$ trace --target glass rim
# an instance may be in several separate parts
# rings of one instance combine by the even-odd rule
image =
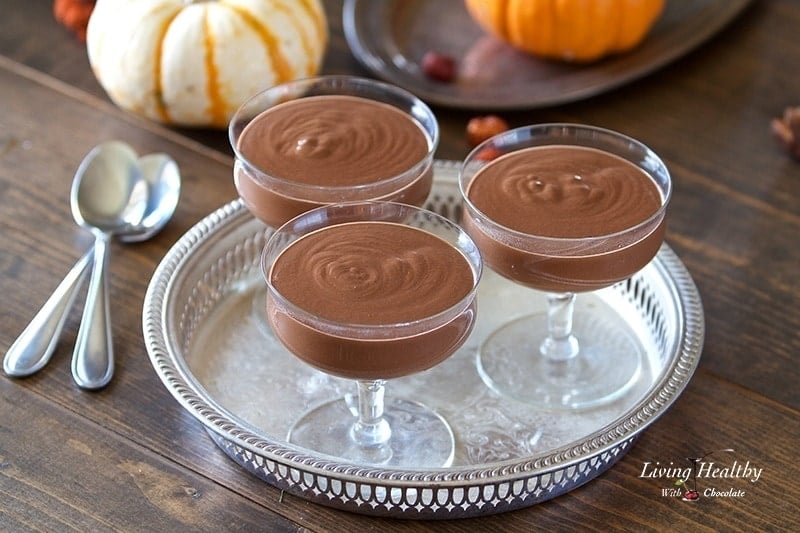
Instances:
[[[477,245],[461,226],[447,218],[432,211],[411,205],[397,202],[374,200],[332,203],[309,210],[291,219],[276,229],[269,238],[262,249],[260,264],[261,272],[271,296],[276,297],[293,318],[306,325],[340,337],[368,341],[385,340],[389,332],[401,332],[400,335],[391,335],[395,339],[413,338],[450,323],[468,309],[475,299],[483,271],[483,261]],[[447,242],[463,256],[473,275],[472,287],[466,295],[449,307],[434,314],[410,321],[384,324],[364,324],[339,322],[318,316],[289,301],[275,288],[270,279],[270,272],[274,262],[267,264],[269,255],[273,252],[274,242],[281,233],[286,234],[290,226],[304,217],[312,217],[324,211],[365,205],[384,206],[407,210],[412,213],[421,213],[453,230],[457,236],[456,243],[466,243],[470,250],[466,252],[463,245]],[[423,228],[402,222],[377,220],[366,218],[359,218],[328,225],[316,225],[284,246],[277,253],[277,257],[293,242],[306,235],[330,226],[355,222],[385,222],[403,225],[424,231],[444,241],[444,238]],[[351,334],[354,329],[371,333],[366,338],[356,337]],[[415,330],[413,334],[402,334],[403,330]]]
[[[595,126],[573,123],[550,122],[517,127],[497,134],[475,146],[467,155],[460,166],[458,176],[458,185],[465,207],[479,214],[487,224],[517,239],[525,241],[534,241],[563,245],[571,245],[598,242],[619,237],[633,233],[642,228],[653,224],[664,217],[672,195],[673,187],[672,178],[668,168],[662,159],[648,146],[632,137],[610,129]],[[654,181],[662,199],[661,205],[652,215],[635,225],[615,232],[585,237],[557,237],[532,234],[513,229],[496,222],[477,207],[466,194],[465,173],[469,165],[478,160],[477,155],[483,150],[491,147],[501,139],[516,137],[520,132],[544,131],[549,129],[568,129],[595,133],[627,143],[636,147],[650,160],[654,162],[666,178],[665,191],[653,176],[653,172],[618,154],[602,148],[597,148],[583,144],[567,143],[558,143],[556,139],[546,145],[535,145],[538,146],[563,145],[593,148],[614,155],[634,164]],[[564,135],[564,141],[573,140],[576,138]],[[514,148],[510,153],[533,146]],[[474,178],[476,173],[469,178],[469,184]],[[483,166],[492,163],[488,161]],[[497,158],[508,154],[504,153]]]
[[[278,183],[285,187],[297,190],[332,191],[347,191],[362,190],[406,179],[411,175],[420,175],[431,165],[440,139],[440,130],[436,116],[430,107],[421,99],[406,89],[384,82],[364,77],[349,75],[321,75],[294,79],[273,85],[254,94],[245,100],[237,109],[229,121],[227,130],[229,143],[234,154],[235,162],[241,163],[249,171],[256,173],[261,178]],[[342,95],[367,99],[393,107],[400,110],[416,123],[425,135],[428,146],[427,152],[420,160],[403,172],[369,183],[354,185],[331,185],[309,184],[286,179],[267,172],[261,169],[242,154],[238,147],[238,140],[241,134],[234,131],[234,125],[240,120],[244,118],[243,113],[253,102],[272,92],[277,93],[295,87],[312,86],[324,82],[346,84],[353,87],[362,86],[384,91],[408,101],[411,108],[421,109],[426,116],[431,119],[432,130],[431,132],[410,112],[390,103],[372,97],[333,92],[314,96]],[[265,111],[284,102],[279,102],[269,107],[261,109],[249,119],[251,121]],[[304,96],[300,96],[286,101],[296,100]]]

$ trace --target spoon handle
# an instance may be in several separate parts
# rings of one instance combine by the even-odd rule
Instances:
[[[99,234],[95,238],[93,271],[90,280],[85,307],[82,316],[72,360],[72,376],[78,386],[85,389],[98,389],[107,385],[113,375],[114,363],[106,271],[109,235]]]
[[[82,286],[93,256],[93,250],[90,250],[75,264],[35,316],[7,351],[4,359],[3,368],[7,375],[17,377],[29,376],[44,367],[50,359],[57,344],[63,327],[77,294],[77,289]]]

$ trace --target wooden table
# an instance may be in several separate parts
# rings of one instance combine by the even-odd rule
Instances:
[[[92,244],[90,235],[73,224],[67,204],[71,179],[82,157],[95,144],[115,137],[127,141],[141,153],[164,151],[176,157],[185,182],[177,215],[159,236],[141,245],[112,244],[110,276],[117,369],[113,382],[101,392],[86,392],[74,386],[68,366],[80,314],[72,313],[57,351],[47,369],[25,380],[0,376],[0,530],[361,531],[510,531],[594,529],[631,530],[799,530],[800,474],[797,448],[800,441],[800,372],[797,361],[800,350],[800,161],[791,159],[770,136],[769,121],[800,100],[800,4],[794,0],[757,0],[735,22],[696,51],[641,80],[589,100],[548,109],[503,113],[512,125],[551,121],[583,122],[618,130],[646,142],[667,161],[675,181],[667,239],[694,277],[704,302],[707,333],[700,366],[683,395],[641,438],[617,465],[590,483],[566,495],[525,510],[467,520],[431,523],[382,519],[336,511],[284,493],[238,468],[210,441],[202,426],[173,399],[150,366],[140,326],[143,297],[153,270],[172,244],[202,217],[236,196],[231,177],[231,156],[225,131],[167,129],[114,108],[90,72],[84,46],[52,19],[49,0],[4,0],[0,28],[0,310],[0,349],[4,353],[76,259]],[[641,476],[645,463],[682,464],[687,454],[732,447],[738,460],[764,469],[757,483],[731,479],[718,487],[744,489],[743,497],[703,497],[696,505],[660,495],[664,482]],[[468,152],[463,129],[474,112],[436,108],[443,132],[438,158],[460,159]],[[332,36],[323,72],[364,74],[343,40],[339,1],[328,3]]]

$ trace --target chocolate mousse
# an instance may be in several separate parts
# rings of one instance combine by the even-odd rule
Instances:
[[[271,225],[276,226],[311,208],[328,203],[352,200],[382,199],[420,205],[425,201],[432,183],[430,164],[425,164],[426,159],[430,159],[431,139],[417,121],[399,108],[367,98],[345,95],[318,95],[289,100],[267,109],[253,119],[241,132],[236,149],[246,164],[235,173],[236,186],[247,207],[259,218]]]
[[[269,269],[268,318],[275,334],[294,354],[326,372],[357,379],[375,379],[402,376],[429,368],[447,357],[464,342],[474,322],[474,303],[465,300],[473,292],[475,276],[468,261],[457,248],[440,238],[422,229],[395,223],[370,221],[347,223],[326,227],[303,236],[283,250]]]
[[[542,290],[563,292],[595,290],[628,277],[646,265],[658,251],[664,236],[662,196],[653,179],[639,167],[615,155],[589,147],[559,145],[527,148],[503,155],[479,170],[469,183],[466,194],[474,209],[465,209],[463,224],[478,245],[487,264],[503,275],[517,282]]]

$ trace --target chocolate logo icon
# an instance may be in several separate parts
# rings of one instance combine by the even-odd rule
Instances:
[[[689,457],[685,458],[691,463],[691,472],[689,478],[691,481],[691,489],[687,485],[689,480],[682,478],[676,480],[675,485],[679,487],[686,487],[681,498],[683,501],[690,502],[695,502],[700,499],[700,494],[697,488],[698,464],[708,457],[715,453],[724,452],[734,452],[734,449],[722,449],[709,452],[700,457]],[[713,465],[713,463],[702,463],[707,464]]]

